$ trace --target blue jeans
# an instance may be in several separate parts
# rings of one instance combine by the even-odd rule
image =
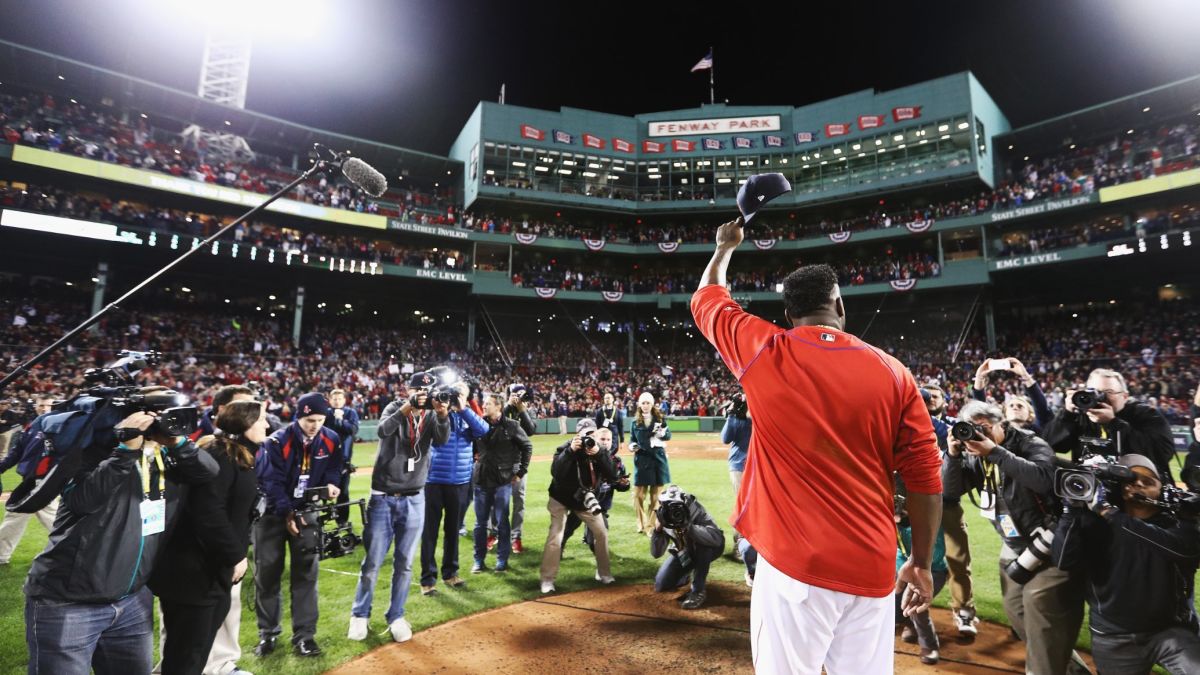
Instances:
[[[389,624],[403,617],[412,576],[413,560],[424,525],[425,497],[423,492],[410,497],[397,497],[381,495],[371,495],[367,509],[367,522],[364,527],[363,537],[365,553],[352,607],[352,616],[366,618],[370,616],[374,590],[379,570],[394,540],[395,544],[391,589],[391,600],[386,619]]]
[[[720,557],[723,551],[714,547],[698,546],[689,550],[690,560],[689,565],[685,567],[675,553],[668,553],[667,558],[662,564],[656,576],[655,583],[655,591],[660,592],[673,590],[678,587],[688,573],[692,573],[691,590],[698,593],[705,592],[707,575],[712,562]]]
[[[55,675],[88,675],[94,667],[96,675],[147,675],[152,668],[153,630],[152,595],[145,586],[136,593],[110,604],[91,604],[62,602],[41,598],[27,598],[25,610],[26,638],[29,656],[28,674],[51,673]]]
[[[487,523],[494,518],[498,526],[497,557],[498,563],[506,563],[511,552],[511,535],[508,509],[513,487],[510,482],[497,487],[487,488],[476,485],[474,495],[475,521],[474,534],[474,558],[477,563],[481,563],[485,560],[487,551],[486,545],[488,533]]]

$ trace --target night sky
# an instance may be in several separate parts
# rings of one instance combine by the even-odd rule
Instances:
[[[495,100],[505,82],[508,103],[552,110],[569,106],[627,115],[692,107],[708,100],[708,74],[688,72],[712,45],[715,49],[717,99],[740,105],[801,105],[864,89],[887,90],[966,69],[972,69],[1016,127],[1200,73],[1200,3],[1192,0],[1020,0],[897,2],[789,2],[783,10],[764,2],[730,2],[728,11],[700,10],[700,3],[536,2],[461,2],[453,0],[330,0],[318,35],[300,40],[281,32],[256,37],[247,108],[300,123],[443,155],[479,99]],[[194,92],[203,48],[201,22],[182,13],[215,4],[205,0],[0,0],[0,38]],[[237,18],[232,12],[209,12],[210,16]],[[646,9],[652,5],[670,5],[673,11]]]

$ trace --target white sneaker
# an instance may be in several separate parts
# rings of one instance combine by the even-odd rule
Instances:
[[[960,636],[965,637],[973,637],[978,634],[977,625],[979,621],[974,610],[966,609],[961,609],[954,613],[954,619],[957,630]]]
[[[411,640],[413,633],[410,625],[405,618],[402,617],[390,623],[389,628],[395,642],[402,643]]]
[[[549,581],[543,580],[541,583],[541,593],[546,594],[553,593],[555,590],[554,581]]]
[[[748,572],[744,572],[744,579],[745,583],[748,587],[753,588],[753,578]]]
[[[598,573],[600,572],[596,572],[595,579],[605,585],[611,584],[615,582],[615,578],[612,575],[602,576]]]
[[[351,616],[350,620],[347,638],[351,640],[358,641],[365,640],[368,634],[368,618]]]

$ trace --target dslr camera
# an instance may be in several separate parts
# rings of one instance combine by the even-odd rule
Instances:
[[[963,442],[981,439],[985,434],[979,426],[970,422],[962,421],[954,423],[951,427],[951,436],[956,439]]]
[[[355,533],[352,524],[348,521],[339,525],[336,515],[340,507],[358,506],[362,518],[362,522],[366,523],[365,500],[361,499],[339,505],[331,501],[328,486],[304,490],[304,498],[308,503],[298,513],[301,551],[308,553],[316,552],[321,560],[345,556],[353,551],[363,540]]]
[[[1077,410],[1082,412],[1096,407],[1107,402],[1107,393],[1091,388],[1087,388],[1083,390],[1075,391],[1071,397],[1071,401]]]
[[[744,393],[738,393],[733,395],[731,399],[723,406],[725,410],[725,415],[741,418],[745,419],[748,409],[748,405]]]
[[[521,401],[527,404],[533,402],[535,394],[533,390],[525,385],[520,383],[513,383],[508,388],[508,393],[510,396],[514,395],[518,395]]]
[[[674,489],[668,488],[669,492],[665,491],[660,497],[660,504],[656,511],[657,518],[665,527],[677,531],[685,530],[691,523],[689,504],[694,498],[675,487]]]
[[[602,509],[594,492],[590,490],[580,489],[576,493],[576,499],[582,503],[585,511],[593,515],[601,515]]]
[[[420,382],[423,388],[429,388],[429,394],[424,405],[425,409],[432,409],[434,401],[453,407],[461,407],[462,403],[458,384],[463,380],[460,374],[452,368],[445,366],[437,366],[421,373],[414,374],[410,381],[410,388],[415,383]]]

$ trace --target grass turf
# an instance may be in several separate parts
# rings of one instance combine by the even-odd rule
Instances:
[[[316,636],[325,654],[315,659],[296,658],[289,649],[290,623],[286,569],[284,574],[283,633],[276,653],[262,660],[250,652],[257,641],[252,573],[243,581],[241,643],[244,653],[239,665],[253,672],[298,675],[322,672],[391,640],[384,618],[390,596],[391,555],[385,560],[376,585],[369,637],[361,643],[347,640],[346,631],[363,551],[359,546],[352,555],[322,562],[319,590],[320,617]],[[473,558],[471,538],[460,538],[460,574],[469,582],[464,589],[450,589],[439,583],[439,595],[423,598],[418,587],[419,569],[415,569],[406,614],[415,632],[472,613],[538,597],[540,559],[550,518],[546,508],[550,463],[535,461],[528,477],[524,531],[525,554],[511,556],[508,573],[469,574]],[[27,660],[22,586],[32,558],[44,548],[48,533],[33,518],[9,565],[0,567],[0,674],[24,673]],[[613,572],[619,584],[650,583],[660,563],[649,556],[649,538],[636,533],[631,493],[617,493],[610,515],[610,551]],[[982,618],[1005,623],[997,562],[1001,542],[990,526],[969,503],[965,503],[972,553],[976,603]],[[727,525],[733,506],[733,492],[724,459],[674,459],[670,461],[673,482],[696,495],[727,533],[727,550],[731,548],[732,528]],[[594,558],[582,541],[582,527],[568,545],[556,585],[560,593],[594,588]],[[742,583],[744,567],[728,555],[713,563],[709,579]],[[535,456],[548,457],[568,436],[534,436]],[[357,465],[371,466],[376,448],[375,444],[360,444],[354,453]],[[354,476],[351,489],[355,498],[369,494],[369,476]],[[19,478],[12,472],[1,477],[5,492],[16,486]],[[944,589],[934,603],[940,606],[948,605],[949,591]],[[703,437],[719,444],[716,434],[686,434],[693,438]],[[357,510],[353,514],[356,531],[362,533]],[[474,522],[473,510],[467,517],[468,529]],[[1087,642],[1086,627],[1080,637]],[[487,560],[494,565],[494,553]]]

